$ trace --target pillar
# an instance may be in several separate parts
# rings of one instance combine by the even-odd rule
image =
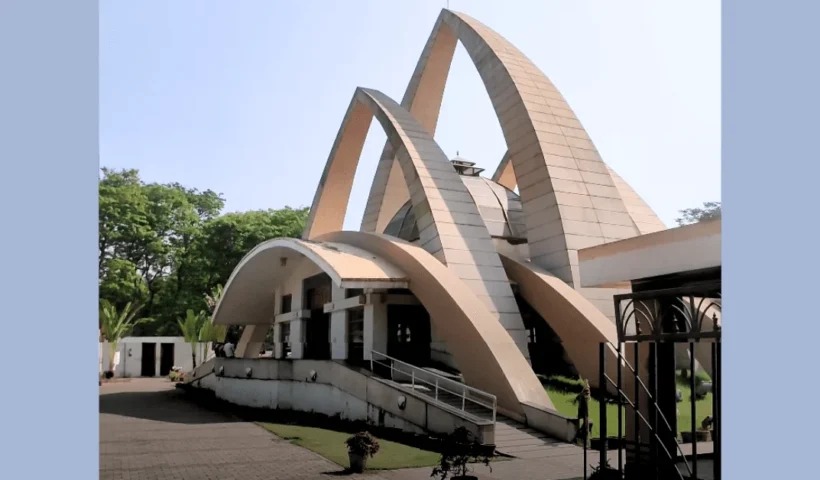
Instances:
[[[296,318],[290,322],[290,332],[291,354],[291,359],[300,359],[304,358],[304,332],[305,320],[301,318]]]
[[[279,359],[284,357],[284,352],[282,334],[282,323],[275,323],[274,327],[273,339],[274,347],[273,358]]]
[[[371,360],[373,350],[387,355],[387,304],[382,294],[369,293],[367,296],[367,303],[364,307],[364,360]]]
[[[335,360],[343,360],[347,359],[348,347],[348,331],[347,310],[338,310],[331,312],[330,320],[331,359]],[[338,302],[345,299],[345,289],[334,285],[332,287],[332,302]]]
[[[250,325],[246,325],[236,348],[235,355],[238,358],[257,358],[261,347],[264,341],[270,326],[269,322],[264,324]]]

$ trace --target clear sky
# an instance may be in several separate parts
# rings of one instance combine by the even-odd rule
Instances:
[[[224,193],[227,211],[309,206],[343,116],[356,86],[378,89],[399,102],[444,0],[321,0],[285,1],[149,0],[138,2],[110,1],[100,3],[100,166],[138,168],[146,181],[171,182]],[[503,35],[541,68],[566,98],[607,163],[643,197],[669,227],[680,210],[720,198],[720,2],[713,0],[668,1],[552,0],[451,0],[449,8],[471,15]],[[450,72],[436,138],[450,158],[458,153],[491,173],[507,149],[491,103],[466,52],[459,46]],[[385,136],[377,122],[373,122],[361,159],[345,224],[347,229],[357,229]]]

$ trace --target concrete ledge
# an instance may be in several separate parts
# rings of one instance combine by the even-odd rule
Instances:
[[[567,442],[572,442],[576,437],[578,429],[577,421],[568,417],[562,415],[556,411],[547,409],[544,407],[526,402],[521,404],[525,413],[527,426],[546,433],[559,440]]]
[[[487,446],[494,443],[495,424],[491,421],[478,418],[448,405],[441,405],[425,395],[398,387],[388,381],[371,375],[369,371],[330,360],[299,360],[216,358],[213,365],[214,375],[206,375],[205,381],[196,381],[195,386],[213,390],[219,399],[244,407],[282,409],[319,413],[391,428],[395,428],[414,433],[450,433],[459,427],[465,427]]]

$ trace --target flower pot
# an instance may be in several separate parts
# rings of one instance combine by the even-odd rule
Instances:
[[[363,454],[353,452],[349,452],[349,467],[351,472],[358,473],[362,473],[366,468],[367,456]]]
[[[707,430],[697,430],[694,435],[695,441],[701,443],[711,441],[711,431]],[[692,432],[681,432],[681,437],[682,443],[688,444],[689,443],[693,443],[693,437]]]

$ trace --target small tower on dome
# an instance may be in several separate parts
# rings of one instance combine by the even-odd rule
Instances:
[[[455,157],[450,160],[458,174],[464,176],[470,176],[475,177],[480,175],[484,170],[483,168],[475,167],[475,163],[467,160],[459,156],[458,150]]]

